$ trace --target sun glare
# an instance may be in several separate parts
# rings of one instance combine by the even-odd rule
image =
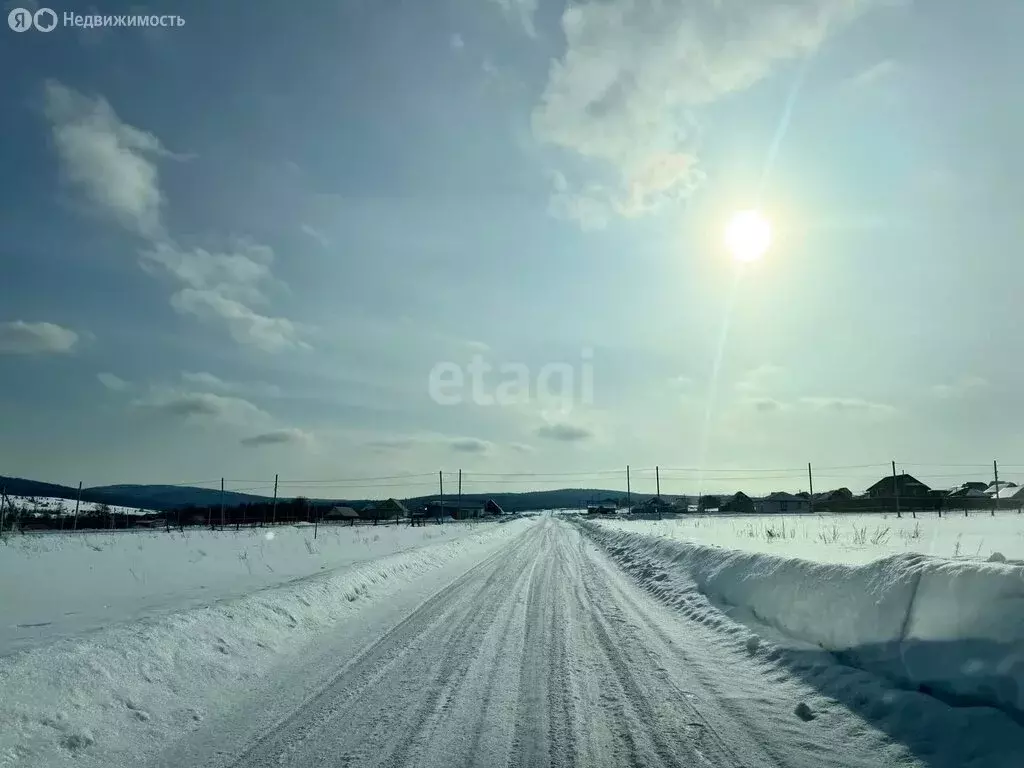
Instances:
[[[771,245],[772,235],[770,222],[764,215],[755,210],[738,211],[730,218],[725,231],[725,246],[737,262],[753,262],[763,257]]]

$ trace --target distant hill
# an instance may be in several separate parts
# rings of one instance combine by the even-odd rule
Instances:
[[[156,485],[136,485],[127,484],[95,487],[88,489],[90,495],[100,497],[107,503],[141,507],[163,510],[189,506],[203,507],[210,506],[218,506],[221,502],[221,493],[219,489],[211,489],[188,486]],[[225,491],[223,495],[224,505],[231,506],[248,503],[257,503],[267,501],[267,497],[229,491]]]
[[[124,484],[83,488],[82,501],[163,511],[189,506],[201,507],[218,506],[221,502],[221,490],[185,486]],[[509,512],[537,509],[575,508],[614,500],[626,502],[625,491],[596,489],[559,489],[513,493],[507,492],[462,494],[462,500],[484,502],[490,498]],[[77,496],[77,488],[25,479],[0,476],[0,484],[8,495],[49,497],[73,499]],[[229,491],[224,492],[224,502],[226,506],[267,502],[269,497]],[[374,502],[369,499],[311,499],[316,504],[344,504],[360,507]],[[401,499],[409,506],[417,507],[438,498],[438,494]],[[654,495],[633,493],[631,497],[634,504],[645,501]],[[279,501],[287,501],[291,497],[279,497]],[[453,498],[455,494],[447,493],[445,498]],[[666,499],[675,498],[665,494]]]

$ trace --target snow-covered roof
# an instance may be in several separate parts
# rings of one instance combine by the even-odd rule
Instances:
[[[993,487],[983,493],[979,493],[980,497],[1004,499],[1024,498],[1024,488],[1015,485],[1005,486],[1000,482],[1001,487],[997,490]]]

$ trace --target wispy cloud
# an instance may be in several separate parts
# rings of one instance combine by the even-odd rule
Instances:
[[[97,380],[107,389],[114,392],[125,392],[131,388],[131,383],[119,377],[112,373],[106,372],[97,373]]]
[[[308,224],[302,224],[300,230],[306,235],[318,243],[322,247],[326,249],[331,246],[331,241],[324,233]]]
[[[62,169],[68,180],[95,208],[151,243],[140,252],[142,266],[152,274],[163,274],[176,283],[170,302],[175,311],[225,326],[234,340],[269,352],[308,347],[296,322],[273,316],[253,308],[269,303],[265,289],[276,283],[270,273],[274,255],[270,248],[242,240],[222,253],[181,247],[167,234],[163,218],[164,199],[155,158],[178,157],[167,151],[156,136],[122,122],[107,101],[99,96],[86,96],[55,81],[48,81],[44,87],[45,113],[50,122]]]
[[[240,439],[240,444],[247,447],[259,447],[275,445],[303,445],[311,442],[312,436],[305,431],[295,428],[273,430]]]
[[[157,389],[146,396],[135,401],[136,406],[185,420],[186,422],[200,424],[217,424],[241,427],[257,424],[268,424],[271,420],[268,414],[249,401],[238,397],[220,395],[207,392],[193,392]]]
[[[539,141],[559,147],[591,165],[586,183],[555,183],[552,209],[589,227],[599,226],[608,215],[638,216],[690,195],[705,179],[697,158],[699,133],[694,111],[766,78],[780,62],[804,56],[819,47],[831,30],[854,17],[873,0],[742,0],[730,3],[640,3],[630,0],[569,4],[561,19],[567,45],[563,58],[552,64],[545,90],[533,114],[533,133]]]
[[[988,381],[978,376],[966,376],[949,383],[936,385],[931,388],[932,395],[941,399],[958,399],[972,396],[988,388]]]
[[[537,36],[534,20],[537,11],[539,0],[491,0],[491,2],[499,6],[508,18],[518,23],[526,34],[532,38]]]
[[[492,449],[492,444],[487,441],[469,437],[467,438],[457,438],[450,441],[450,446],[453,451],[463,453],[469,453],[482,454],[487,453]]]
[[[27,355],[38,354],[66,353],[72,351],[79,339],[79,334],[72,330],[50,322],[27,322],[20,320],[0,323],[0,354],[23,354]]]
[[[844,85],[853,88],[865,88],[879,83],[890,78],[898,71],[899,65],[895,60],[887,59],[878,62],[862,70],[845,81]]]
[[[896,410],[893,406],[852,397],[804,397],[799,401],[804,405],[815,411],[820,411],[842,414],[857,414],[886,415],[894,414]]]
[[[227,381],[208,372],[181,372],[181,380],[191,387],[210,391],[256,397],[280,397],[283,393],[279,386],[263,382],[249,382]]]
[[[562,442],[577,442],[589,440],[594,437],[594,433],[589,429],[585,427],[563,423],[541,425],[535,432],[540,437],[550,440]]]

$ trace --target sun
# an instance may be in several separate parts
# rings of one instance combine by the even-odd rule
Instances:
[[[772,239],[772,231],[771,224],[767,217],[755,210],[745,210],[734,213],[726,226],[724,238],[726,248],[732,255],[735,261],[745,263],[756,261],[764,256],[771,245]]]

